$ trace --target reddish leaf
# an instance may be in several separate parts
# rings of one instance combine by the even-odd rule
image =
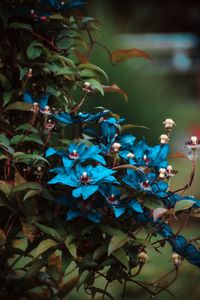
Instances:
[[[127,59],[139,57],[149,59],[153,61],[152,57],[147,53],[141,50],[134,48],[130,49],[121,49],[114,51],[111,54],[113,64],[114,63],[119,63],[119,62],[127,60]]]
[[[79,62],[83,64],[87,64],[89,62],[87,57],[82,53],[81,52],[74,49],[74,53],[76,56]]]
[[[178,152],[172,154],[171,153],[170,158],[187,158],[187,157],[184,153]]]
[[[111,85],[107,86],[103,86],[103,88],[106,93],[111,92],[117,93],[122,95],[127,103],[128,99],[127,93],[120,88],[119,87],[118,85],[114,84]]]
[[[166,214],[167,210],[166,208],[158,207],[160,208],[156,208],[153,212],[153,218],[155,222],[158,218],[160,218],[165,212]]]

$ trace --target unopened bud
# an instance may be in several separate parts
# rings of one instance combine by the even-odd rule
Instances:
[[[160,139],[160,143],[163,144],[168,144],[169,140],[169,138],[166,134],[162,134],[159,139]]]
[[[147,262],[149,259],[149,258],[146,252],[142,251],[143,252],[140,252],[137,256],[139,263],[143,264]]]
[[[127,158],[134,158],[135,157],[134,153],[130,152],[127,154]]]
[[[173,119],[168,118],[162,123],[165,125],[165,129],[169,129],[167,130],[172,129],[172,127],[176,125],[174,121],[173,120]]]
[[[164,168],[160,168],[159,171],[159,177],[160,179],[164,179],[166,175],[166,169]]]
[[[26,75],[28,77],[26,78],[31,78],[32,76],[32,68],[29,68],[29,69]]]
[[[172,259],[173,263],[176,267],[180,266],[182,262],[182,258],[179,254],[175,253],[172,254]]]
[[[116,142],[112,144],[112,151],[115,153],[119,152],[119,150],[121,146],[121,144]]]

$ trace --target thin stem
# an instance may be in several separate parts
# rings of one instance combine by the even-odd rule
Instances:
[[[126,289],[127,279],[124,279],[124,283],[123,287],[122,298],[120,299],[124,300],[125,299],[125,295]]]
[[[104,300],[106,291],[107,291],[108,286],[110,282],[108,281],[110,280],[108,280],[105,286],[104,290],[104,294],[102,296],[102,300]]]
[[[33,31],[27,31],[39,39],[45,42],[50,46],[51,46],[51,48],[57,52],[60,52],[60,49],[56,47],[56,45],[51,41],[50,41],[44,37],[38,34]]]

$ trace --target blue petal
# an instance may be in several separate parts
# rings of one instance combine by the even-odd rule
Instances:
[[[81,197],[82,193],[82,186],[78,187],[77,189],[73,190],[73,191],[72,193],[73,197],[77,198]]]
[[[139,213],[143,213],[144,211],[141,205],[137,200],[133,199],[132,199],[129,204],[130,207],[134,210]]]
[[[125,207],[117,207],[113,205],[112,206],[113,210],[116,218],[120,217],[125,211]]]
[[[93,173],[94,182],[97,182],[108,176],[112,175],[112,174],[116,173],[116,172],[110,169],[106,168],[102,166],[98,166],[94,168],[92,173]]]
[[[88,198],[98,190],[98,186],[96,185],[89,185],[87,186],[82,186],[82,195],[84,200],[86,200]]]
[[[81,184],[75,180],[74,176],[69,176],[65,174],[58,174],[58,175],[51,179],[48,183],[51,184],[55,184],[60,183],[68,186],[75,187],[79,186]]]
[[[46,94],[40,98],[39,101],[39,105],[41,109],[42,109],[46,108],[44,107],[48,105],[49,94]]]
[[[23,100],[25,103],[32,104],[35,102],[36,102],[33,97],[29,92],[25,91],[23,96]]]
[[[62,159],[64,167],[67,173],[68,173],[72,170],[71,169],[75,163],[76,160],[72,160],[67,158],[68,157],[63,157],[63,159]]]
[[[46,157],[52,156],[52,155],[56,154],[57,150],[56,150],[53,148],[48,148],[45,154]]]
[[[80,216],[80,212],[79,211],[69,210],[66,214],[66,220],[68,220],[68,221],[78,217]]]

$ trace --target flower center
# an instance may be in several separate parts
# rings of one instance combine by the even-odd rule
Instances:
[[[112,194],[108,197],[109,202],[114,202],[115,200],[115,196],[116,195]]]
[[[78,158],[79,158],[79,154],[78,154],[77,150],[73,150],[70,154],[69,152],[69,157],[70,159],[74,159],[74,160]]]
[[[91,182],[91,178],[88,176],[87,172],[83,172],[80,179],[81,183],[86,185],[87,184]]]

